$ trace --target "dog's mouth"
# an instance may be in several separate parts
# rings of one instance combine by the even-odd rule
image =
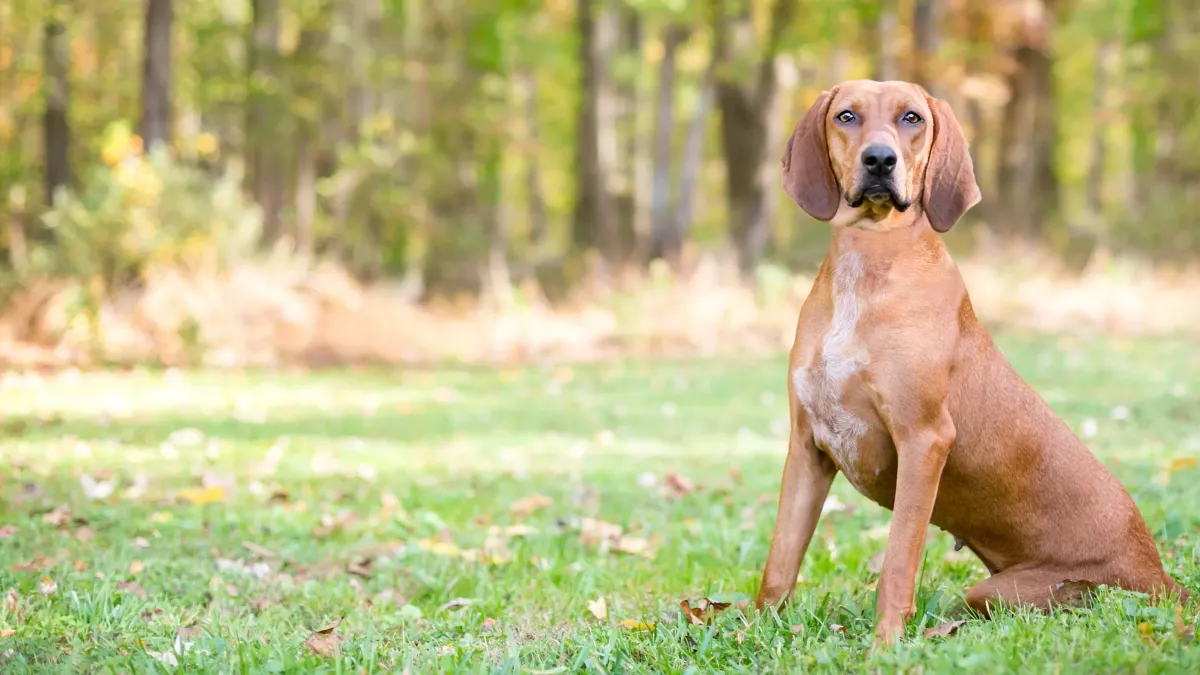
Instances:
[[[890,183],[875,182],[863,187],[855,196],[847,195],[847,203],[853,208],[858,208],[869,202],[872,206],[884,206],[889,204],[896,210],[902,213],[908,209],[911,203],[902,199]]]

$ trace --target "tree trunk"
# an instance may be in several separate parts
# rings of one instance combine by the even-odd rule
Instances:
[[[526,138],[525,177],[530,223],[530,243],[535,250],[540,250],[545,244],[548,231],[548,226],[545,200],[542,188],[541,168],[539,159],[540,149],[539,117],[537,103],[537,80],[532,70],[524,69],[518,75],[519,88],[524,100],[525,134]]]
[[[578,22],[581,72],[576,171],[577,181],[573,233],[574,246],[577,251],[598,249],[605,266],[611,268],[619,258],[618,212],[612,186],[615,170],[616,143],[613,115],[613,96],[608,76],[608,59],[616,40],[616,28],[604,0],[578,0]]]
[[[639,120],[640,91],[637,70],[628,69],[617,79],[615,88],[616,106],[615,132],[620,140],[620,148],[616,157],[616,170],[618,174],[617,204],[619,241],[618,246],[619,263],[624,264],[645,240],[649,228],[647,202],[640,187],[648,182],[646,163],[643,158]],[[641,62],[642,22],[638,10],[622,2],[617,12],[619,19],[619,59],[635,63]]]
[[[263,211],[263,243],[269,245],[273,244],[281,233],[281,211],[283,204],[285,166],[282,157],[282,140],[278,131],[283,111],[278,100],[278,38],[280,27],[279,0],[252,0],[253,22],[249,61],[250,90],[249,95],[249,117],[247,125],[247,146],[249,150],[248,172],[252,193]]]
[[[874,52],[874,79],[882,81],[898,80],[900,76],[897,39],[898,35],[898,18],[896,4],[896,0],[879,0],[874,35],[870,38]]]
[[[707,137],[707,123],[716,95],[716,87],[718,60],[714,57],[710,61],[704,74],[695,110],[686,135],[680,162],[680,176],[677,211],[674,228],[680,248],[686,243],[688,232],[691,228],[699,179],[704,160],[704,143]]]
[[[670,200],[672,139],[674,126],[674,100],[676,84],[676,53],[679,46],[687,37],[687,29],[677,24],[673,24],[664,29],[662,37],[663,53],[659,71],[658,96],[655,114],[654,145],[650,202],[651,208],[650,258],[664,258],[676,268],[683,243],[682,233],[678,228],[680,222],[673,217]]]
[[[142,91],[142,117],[139,132],[147,149],[157,144],[170,144],[172,132],[171,84],[171,66],[172,60],[171,41],[173,22],[173,9],[172,0],[147,0],[145,17]]]
[[[1057,132],[1055,115],[1056,99],[1049,39],[1054,17],[1045,5],[1039,5],[1041,12],[1027,15],[1011,54],[1014,65],[1007,79],[1010,97],[1003,114],[998,156],[999,164],[996,176],[996,219],[1002,232],[1009,236],[1037,236],[1057,208],[1059,189],[1054,160]]]
[[[68,113],[69,109],[69,41],[66,34],[66,14],[68,10],[66,2],[58,1],[51,6],[51,14],[44,26],[43,48],[44,52],[45,85],[44,142],[46,202],[51,205],[55,204],[55,194],[61,188],[71,187],[71,173],[69,153],[71,143]],[[38,240],[48,238],[50,231],[39,227],[34,236]]]
[[[912,76],[914,81],[921,85],[935,97],[943,97],[935,77],[936,70],[935,66],[939,43],[938,36],[938,0],[916,0],[914,4],[913,22],[914,26],[913,33],[914,40]]]
[[[796,4],[791,0],[776,0],[772,8],[769,32],[765,47],[756,57],[756,78],[739,78],[733,73],[722,73],[717,82],[717,99],[721,114],[721,139],[726,168],[727,195],[731,237],[738,254],[738,268],[745,279],[751,276],[761,260],[769,233],[767,192],[770,188],[764,168],[768,153],[770,114],[773,109],[778,86],[774,57],[784,29],[791,18]],[[733,52],[744,52],[754,45],[749,8],[744,6],[742,11],[731,19],[718,12],[714,19],[714,56],[724,64],[737,59]],[[745,86],[739,79],[753,81],[753,86]]]

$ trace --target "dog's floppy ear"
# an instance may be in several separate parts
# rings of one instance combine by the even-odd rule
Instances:
[[[829,160],[826,133],[826,121],[831,103],[837,91],[836,87],[821,94],[796,126],[782,157],[782,174],[785,191],[801,208],[814,218],[824,221],[830,220],[838,211],[840,192]]]
[[[923,207],[931,225],[937,231],[943,233],[951,229],[966,212],[981,200],[981,193],[975,177],[972,160],[964,133],[948,103],[930,96],[928,100],[932,115],[934,137],[926,170],[922,198]]]

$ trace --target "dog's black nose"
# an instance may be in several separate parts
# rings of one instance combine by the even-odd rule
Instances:
[[[894,150],[886,145],[876,144],[867,147],[862,153],[861,158],[863,165],[869,174],[880,177],[889,176],[892,172],[897,162],[897,156]]]

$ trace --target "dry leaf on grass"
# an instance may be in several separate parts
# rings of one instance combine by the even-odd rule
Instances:
[[[147,597],[146,591],[135,582],[121,582],[116,585],[116,589],[120,592],[127,592],[132,593],[143,599]]]
[[[190,488],[181,490],[176,494],[181,499],[193,505],[203,505],[223,502],[226,498],[226,492],[225,487],[218,485],[202,488]]]
[[[1180,457],[1172,460],[1168,466],[1168,471],[1173,472],[1189,468],[1195,467],[1200,464],[1200,460],[1196,457]]]
[[[600,620],[605,620],[607,617],[607,606],[605,598],[601,597],[587,603],[588,611],[596,618]]]
[[[261,557],[275,559],[280,558],[279,554],[271,550],[248,541],[241,542],[241,546],[252,553]]]
[[[129,569],[129,573],[133,575],[137,575],[141,573],[145,570],[145,563],[139,560],[134,560],[130,565]]]
[[[1182,614],[1182,606],[1176,604],[1174,612],[1175,614],[1174,626],[1176,635],[1185,645],[1190,643],[1195,640],[1196,630],[1195,626],[1189,626],[1184,622]]]
[[[0,527],[0,539],[8,539],[15,535],[18,531],[17,527],[11,524],[6,524]]]
[[[493,632],[498,630],[498,622],[495,618],[488,617],[482,622],[481,629],[482,632]]]
[[[720,602],[715,602],[708,598],[703,598],[693,607],[689,600],[685,599],[680,602],[680,607],[683,614],[693,625],[706,625],[711,623],[715,618],[717,614],[730,606],[730,603]]]
[[[16,634],[16,629],[7,628],[0,630],[0,638],[6,638],[11,637]]]
[[[627,619],[621,621],[619,625],[626,630],[639,631],[647,631],[655,629],[655,622],[650,622],[633,619]]]
[[[510,509],[513,514],[522,518],[527,517],[537,510],[550,506],[553,502],[553,500],[543,495],[536,493],[516,501],[511,505]]]
[[[664,481],[668,492],[668,496],[672,498],[680,498],[697,490],[697,486],[688,478],[677,473],[671,472],[664,475]]]
[[[38,587],[39,592],[44,595],[51,595],[55,593],[57,589],[57,585],[55,581],[49,577],[44,576],[39,580]]]
[[[342,618],[338,618],[326,626],[311,633],[302,645],[314,653],[327,658],[332,658],[336,656],[344,638],[332,632],[341,624]]]
[[[956,620],[943,623],[937,626],[931,627],[924,632],[924,637],[929,638],[954,636],[960,628],[967,623],[962,620]]]
[[[373,563],[373,559],[368,557],[357,560],[352,560],[348,565],[347,570],[350,574],[365,578],[370,578],[371,570]]]
[[[440,607],[438,611],[450,611],[460,609],[470,605],[475,601],[472,599],[459,597],[451,600]]]

